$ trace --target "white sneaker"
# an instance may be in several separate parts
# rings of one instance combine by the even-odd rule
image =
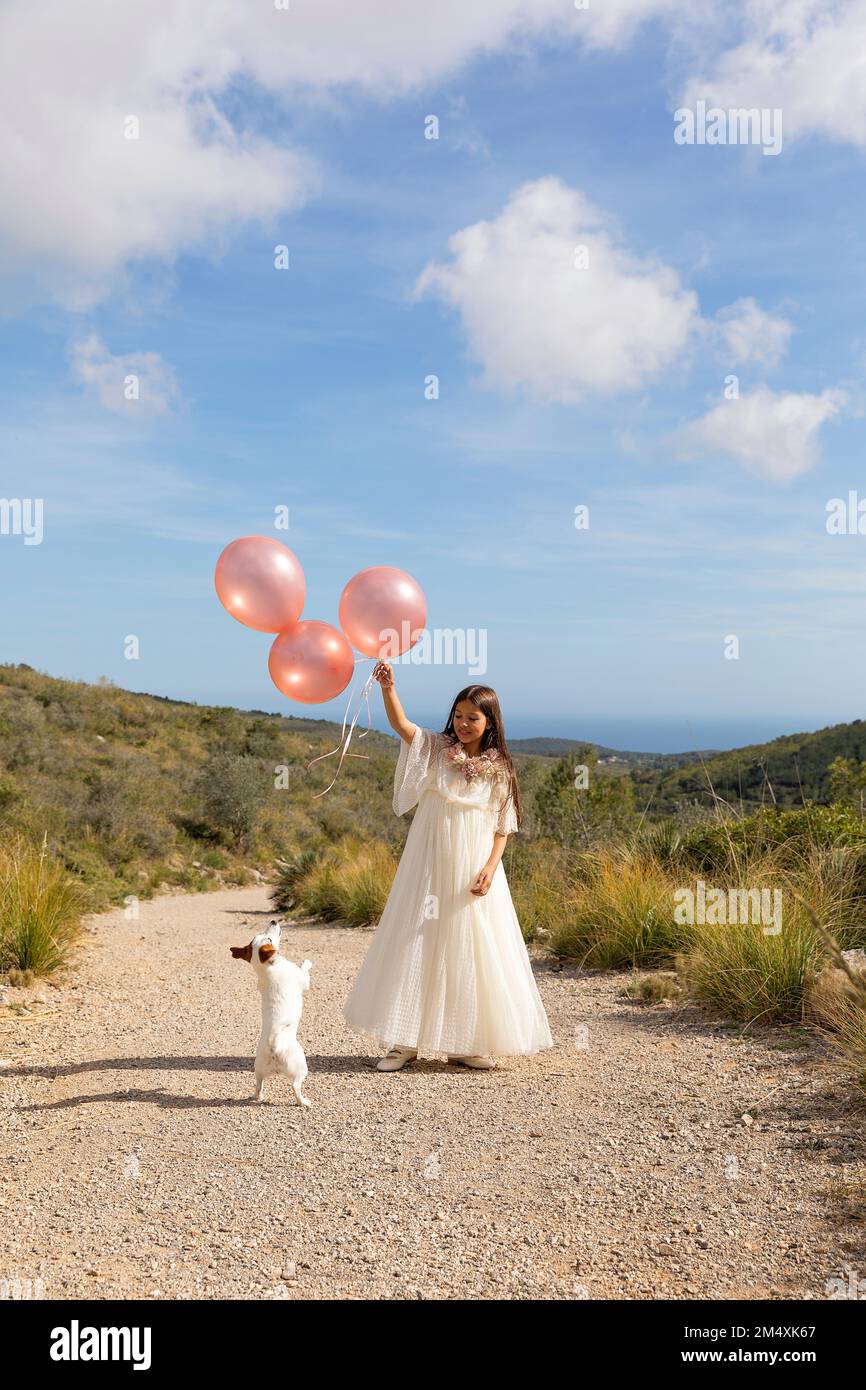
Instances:
[[[388,1053],[377,1062],[377,1069],[386,1072],[391,1072],[399,1070],[417,1057],[417,1052],[413,1049],[402,1046],[397,1046],[390,1049]]]
[[[483,1070],[488,1069],[495,1069],[496,1064],[491,1058],[482,1056],[464,1056],[460,1057],[452,1056],[448,1056],[448,1062],[462,1064],[471,1068]]]

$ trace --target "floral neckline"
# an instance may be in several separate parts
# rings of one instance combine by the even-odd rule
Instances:
[[[498,771],[497,761],[499,757],[498,749],[492,748],[484,752],[473,757],[468,756],[462,746],[457,743],[447,748],[446,755],[450,764],[456,768],[460,768],[467,782],[471,782],[479,777],[486,778],[492,778]]]

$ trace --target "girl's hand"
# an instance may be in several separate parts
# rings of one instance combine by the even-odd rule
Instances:
[[[383,689],[389,689],[394,687],[394,678],[393,671],[390,665],[384,661],[380,661],[374,669],[373,676]]]
[[[485,866],[478,874],[470,892],[476,895],[486,895],[491,885],[493,872],[489,866]]]

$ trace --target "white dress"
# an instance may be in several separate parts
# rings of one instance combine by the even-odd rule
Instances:
[[[418,726],[410,743],[402,741],[394,781],[393,809],[399,816],[418,805],[379,925],[342,1012],[350,1025],[385,1047],[404,1045],[426,1055],[444,1053],[456,1056],[532,1054],[553,1046],[546,1014],[537,988],[502,864],[497,865],[487,895],[473,895],[469,889],[491,854],[494,832],[511,833],[518,828],[512,804],[506,804],[507,780],[501,775],[467,780],[461,767],[447,759],[448,737]]]

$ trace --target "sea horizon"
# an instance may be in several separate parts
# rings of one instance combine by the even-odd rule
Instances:
[[[675,754],[712,750],[720,752],[770,741],[791,734],[812,733],[832,725],[852,721],[841,717],[797,716],[723,718],[715,716],[632,717],[588,714],[539,717],[521,714],[505,714],[506,738],[511,741],[539,738],[584,742],[624,753]],[[425,727],[438,730],[444,726],[448,710],[426,711],[413,709],[408,716]],[[306,715],[294,709],[280,711],[293,717],[322,718],[341,723],[343,713],[317,713],[312,707]],[[374,710],[370,727],[387,735],[391,731],[381,710]],[[367,727],[366,711],[357,718],[355,737]]]
[[[707,750],[723,751],[769,741],[790,734],[811,732],[845,720],[826,718],[780,716],[776,718],[760,716],[727,719],[713,716],[630,717],[586,714],[541,718],[517,714],[506,718],[506,737],[512,740],[534,738],[555,738],[579,740],[620,751],[656,754],[673,754]],[[441,727],[445,719],[438,714],[432,721],[419,716],[428,727]]]

